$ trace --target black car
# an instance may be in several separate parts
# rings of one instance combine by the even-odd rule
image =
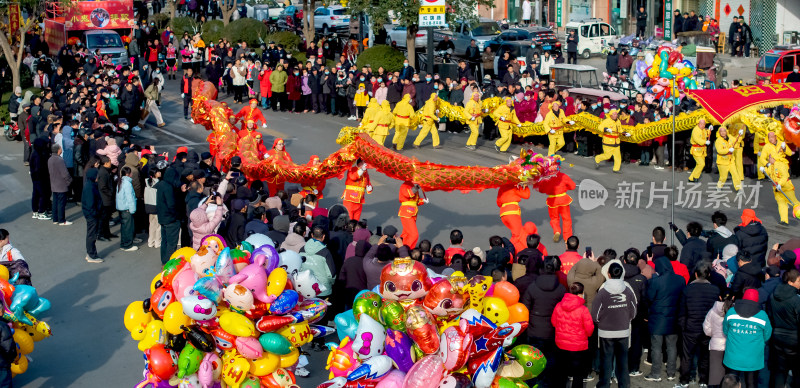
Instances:
[[[501,43],[507,42],[524,41],[531,41],[536,45],[535,49],[537,53],[541,54],[545,51],[561,51],[562,47],[561,43],[557,38],[554,32],[547,28],[534,26],[525,28],[512,28],[504,31],[488,43],[494,53],[496,52]]]

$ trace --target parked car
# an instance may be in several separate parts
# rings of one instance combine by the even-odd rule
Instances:
[[[278,17],[277,22],[277,27],[282,30],[287,30],[291,29],[288,23],[288,19],[291,18],[294,20],[298,11],[300,11],[301,7],[293,5],[289,5],[282,9],[282,10]]]
[[[475,39],[478,47],[482,52],[491,39],[501,34],[501,30],[495,21],[482,17],[476,25],[465,21],[457,21],[451,25],[449,29],[445,30],[435,30],[433,39],[437,42],[444,39],[444,35],[450,35],[455,47],[454,55],[459,56],[464,56],[471,40]]]
[[[597,75],[597,68],[587,65],[565,64],[556,64],[551,66],[550,71],[551,71],[550,80],[555,82],[556,86],[560,89],[567,88],[571,88],[600,89],[600,84]]]
[[[350,14],[350,10],[342,6],[334,5],[335,6],[323,7],[318,7],[314,13],[314,17],[315,29],[320,30],[323,34],[327,34],[331,32],[345,32],[349,31]]]
[[[527,52],[532,49],[531,47],[532,41],[528,40],[523,40],[521,41],[509,41],[500,43],[496,45],[492,46],[493,42],[489,46],[495,54],[494,63],[494,68],[498,69],[498,63],[500,58],[502,58],[505,52],[510,52],[510,59],[515,59],[520,65],[523,70],[527,67]]]
[[[389,44],[393,42],[395,43],[397,48],[407,48],[407,27],[405,26],[387,24],[384,27],[387,33]],[[426,28],[416,32],[415,43],[415,48],[427,47],[427,32]]]
[[[774,47],[763,55],[759,60],[756,67],[756,80],[759,85],[767,82],[771,84],[785,82],[788,75],[792,72],[795,65],[800,65],[800,46],[796,45],[779,45]]]
[[[593,55],[601,54],[608,43],[617,41],[619,38],[615,29],[611,26],[600,19],[595,18],[582,21],[570,22],[566,25],[566,32],[568,36],[570,30],[575,30],[579,37],[578,48],[578,52],[584,59],[588,59]]]
[[[536,52],[541,55],[545,51],[561,51],[562,47],[561,43],[550,29],[542,27],[529,27],[527,28],[512,28],[504,31],[489,42],[489,46],[493,52],[497,53],[497,47],[503,42],[530,41],[529,45],[536,44]]]
[[[269,21],[277,21],[284,9],[284,5],[274,0],[259,0],[245,5],[248,17],[261,21],[265,19]],[[239,17],[238,16],[238,12],[234,13]]]

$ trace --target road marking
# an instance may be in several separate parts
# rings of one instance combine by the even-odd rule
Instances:
[[[0,180],[0,186],[5,187],[10,191],[16,193],[23,193],[31,191],[25,188],[17,178],[10,174],[7,174],[4,179]]]
[[[158,131],[169,136],[171,136],[185,143],[197,143],[193,141],[183,137],[156,127],[157,128],[153,128],[153,130]]]

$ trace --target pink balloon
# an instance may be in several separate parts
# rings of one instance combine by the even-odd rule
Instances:
[[[186,296],[186,288],[191,289],[197,280],[194,272],[189,265],[185,265],[173,278],[172,282],[173,296],[178,300]]]
[[[429,355],[424,357],[413,366],[406,375],[403,382],[403,387],[408,388],[436,388],[444,373],[444,368],[441,356],[435,355]]]
[[[405,373],[399,370],[393,370],[387,375],[379,382],[375,388],[403,388],[403,382],[406,375]]]
[[[246,358],[251,359],[256,359],[262,357],[263,349],[260,343],[257,338],[251,337],[236,337],[236,348],[239,353]]]

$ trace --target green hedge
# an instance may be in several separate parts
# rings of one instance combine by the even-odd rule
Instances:
[[[250,47],[257,47],[263,42],[267,42],[268,31],[266,25],[260,21],[249,18],[242,19],[239,19],[228,24],[224,29],[222,33],[222,36],[232,42],[246,41]]]
[[[149,21],[154,22],[155,22],[156,27],[160,30],[161,30],[165,29],[168,24],[169,26],[170,21],[170,17],[168,14],[164,13],[159,13],[152,15],[149,17]]]
[[[293,52],[297,50],[299,45],[302,41],[302,38],[296,34],[292,32],[286,31],[282,31],[267,35],[265,39],[266,42],[273,41],[277,44],[281,44],[287,52]]]
[[[184,32],[189,32],[190,35],[194,35],[195,31],[199,31],[201,27],[193,18],[189,17],[176,17],[170,21],[170,25],[176,37],[181,38]]]
[[[357,67],[360,68],[369,64],[371,68],[376,70],[381,67],[390,72],[399,71],[402,67],[403,63],[406,58],[402,52],[387,45],[376,45],[365,50],[358,56],[357,63]]]
[[[213,43],[215,44],[222,38],[224,29],[224,23],[220,20],[214,20],[206,22],[202,26],[202,38],[206,44]]]

